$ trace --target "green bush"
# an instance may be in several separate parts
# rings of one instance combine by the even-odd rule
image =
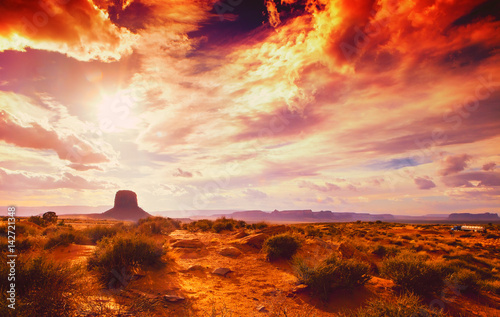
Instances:
[[[159,217],[147,217],[149,218],[140,219],[137,224],[139,232],[147,234],[168,234],[177,229],[181,229],[181,224],[179,220],[169,218]]]
[[[43,317],[72,316],[77,308],[81,304],[84,292],[82,291],[83,287],[81,282],[83,275],[82,271],[77,267],[68,265],[63,263],[57,263],[43,257],[38,257],[25,260],[21,258],[16,259],[16,307],[15,311],[6,307],[10,303],[6,301],[6,296],[2,296],[0,300],[0,316]],[[10,287],[10,282],[5,278],[0,279],[0,290],[2,294],[6,294]],[[10,268],[7,264],[7,261],[0,261],[0,276],[7,277]]]
[[[376,299],[368,302],[366,307],[365,307],[353,312],[344,313],[343,316],[350,317],[410,317],[442,317],[447,316],[442,312],[429,309],[427,305],[423,305],[420,301],[418,297],[412,294],[406,294],[397,298],[394,302],[387,300]]]
[[[292,235],[285,233],[276,235],[269,238],[264,242],[262,250],[266,254],[266,258],[270,261],[280,258],[289,259],[295,254],[300,246],[299,240]]]
[[[334,255],[332,255],[314,267],[307,264],[303,259],[295,257],[293,260],[293,265],[295,273],[301,283],[308,284],[313,292],[319,294],[323,300],[327,300],[330,293],[336,289],[351,289],[357,286],[363,285],[371,278],[368,274],[370,268],[368,264],[355,259],[344,260]]]
[[[103,238],[97,245],[97,247],[88,261],[88,268],[97,272],[101,279],[107,282],[111,280],[116,272],[120,272],[134,268],[149,266],[162,263],[161,259],[165,252],[162,246],[151,238],[144,235],[115,235],[117,236]]]
[[[398,285],[407,291],[413,292],[419,295],[425,295],[439,291],[443,288],[445,273],[442,267],[427,260],[427,258],[421,255],[406,252],[390,258],[385,259],[382,264],[382,273],[390,278]]]

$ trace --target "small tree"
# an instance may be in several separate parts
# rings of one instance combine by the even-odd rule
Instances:
[[[49,211],[45,213],[44,212],[43,216],[42,216],[45,221],[51,223],[56,223],[58,217],[55,212],[51,211]]]

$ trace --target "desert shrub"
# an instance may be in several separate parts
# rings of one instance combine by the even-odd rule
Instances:
[[[216,219],[213,224],[212,228],[216,233],[220,233],[220,232],[225,230],[230,231],[234,230],[236,221],[232,219],[228,219],[224,217],[218,219]]]
[[[387,255],[387,248],[385,246],[381,245],[377,245],[372,252],[373,254],[378,256],[379,257],[383,257]]]
[[[147,217],[149,218],[140,219],[137,224],[139,232],[147,234],[168,234],[173,231],[181,228],[181,224],[179,220],[169,218],[159,217]]]
[[[249,229],[258,230],[263,229],[268,227],[268,224],[264,222],[256,222],[258,223],[247,224],[247,229]]]
[[[162,263],[161,259],[165,252],[162,246],[152,239],[144,235],[115,235],[117,236],[103,238],[98,244],[94,252],[88,260],[88,268],[97,272],[101,279],[106,282],[113,278],[114,273],[120,272],[134,268],[154,265]]]
[[[496,279],[498,280],[491,280],[481,281],[480,284],[481,289],[486,290],[484,291],[489,291],[498,295],[500,295],[500,280]]]
[[[493,234],[489,233],[491,234],[488,234],[484,237],[487,239],[496,239],[500,238],[500,236]]]
[[[62,246],[67,246],[72,243],[79,244],[85,244],[90,242],[80,231],[76,231],[72,229],[69,230],[59,231],[54,232],[54,233],[49,235],[44,247],[46,249],[51,249],[55,247]]]
[[[289,259],[294,255],[300,246],[299,240],[295,236],[285,233],[276,235],[269,238],[264,242],[262,250],[266,254],[266,258],[270,261],[280,258]]]
[[[51,211],[50,211],[43,213],[42,219],[47,223],[56,223],[58,217],[55,212]]]
[[[439,291],[443,288],[445,274],[442,266],[428,261],[426,257],[419,254],[406,252],[393,257],[385,259],[382,264],[382,273],[392,279],[394,282],[405,290],[413,292],[420,295],[424,295]]]
[[[200,220],[196,221],[195,221],[185,225],[188,227],[186,229],[192,232],[197,231],[202,231],[204,232],[212,230],[213,222],[213,221],[205,219]]]
[[[122,232],[126,231],[126,227],[122,224],[115,224],[117,225],[109,226],[99,225],[87,228],[82,230],[82,234],[86,236],[93,244],[95,244],[99,241],[105,237],[111,237],[121,232]]]
[[[460,269],[449,276],[448,280],[450,284],[457,287],[461,292],[468,293],[475,293],[479,290],[479,286],[480,276],[476,272],[466,269]]]
[[[413,240],[413,238],[408,235],[403,235],[402,234],[401,239],[408,240]]]
[[[81,302],[83,291],[82,280],[83,274],[80,268],[63,263],[57,263],[43,257],[37,257],[26,260],[21,258],[16,259],[16,309],[14,310],[7,308],[8,303],[5,295],[0,298],[0,316],[6,316],[43,317],[72,316],[74,312],[78,307]],[[7,278],[0,279],[0,289],[3,295],[10,289],[10,283]],[[0,261],[0,274],[6,277],[10,268],[6,261]]]
[[[28,221],[37,225],[40,226],[44,227],[47,226],[47,223],[42,217],[38,216],[32,216],[28,218]]]
[[[335,255],[332,255],[314,267],[308,264],[301,258],[295,257],[293,260],[293,267],[296,275],[300,282],[309,285],[312,291],[320,296],[323,300],[327,300],[330,293],[335,289],[344,288],[350,289],[365,284],[370,278],[368,274],[369,270],[369,265],[356,259],[349,259],[347,260],[341,259]]]
[[[393,301],[378,299],[372,300],[368,302],[366,307],[357,310],[353,312],[344,313],[343,316],[350,317],[406,317],[410,316],[415,317],[442,317],[446,316],[443,312],[429,309],[427,305],[422,304],[417,296],[410,293],[397,298],[393,303]]]
[[[308,237],[321,237],[322,235],[322,233],[320,229],[315,227],[312,225],[307,225],[305,229],[305,235]]]

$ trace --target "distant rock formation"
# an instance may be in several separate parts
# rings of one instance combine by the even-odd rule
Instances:
[[[121,190],[116,193],[114,203],[114,207],[100,214],[99,218],[104,219],[113,219],[120,220],[137,221],[140,219],[150,217],[151,215],[138,206],[137,196],[135,192],[128,190]]]
[[[390,214],[373,214],[365,213],[343,212],[322,211],[314,212],[308,209],[309,210],[287,210],[281,211],[275,210],[272,212],[266,212],[259,210],[242,211],[224,215],[215,215],[212,217],[219,217],[224,216],[235,219],[247,221],[263,221],[284,222],[282,221],[291,222],[344,222],[361,220],[362,221],[374,221],[378,220],[385,221],[394,221],[394,216]]]
[[[453,213],[448,216],[448,220],[461,221],[496,221],[500,220],[497,213],[481,213],[477,214],[465,213]]]

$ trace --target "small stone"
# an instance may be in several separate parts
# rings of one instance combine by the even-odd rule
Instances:
[[[171,295],[165,295],[164,294],[163,299],[169,302],[177,302],[185,300],[185,298],[181,296]]]
[[[267,312],[267,310],[265,306],[264,305],[260,305],[256,307],[257,311],[262,312]]]
[[[189,271],[201,271],[205,269],[202,265],[194,265],[190,267],[186,270]]]
[[[219,268],[215,269],[212,273],[212,274],[216,274],[217,275],[223,276],[225,277],[228,273],[233,272],[231,269],[227,268]]]
[[[234,247],[229,247],[225,248],[220,251],[219,250],[219,254],[224,256],[236,258],[237,257],[240,255],[241,255],[241,251]]]

